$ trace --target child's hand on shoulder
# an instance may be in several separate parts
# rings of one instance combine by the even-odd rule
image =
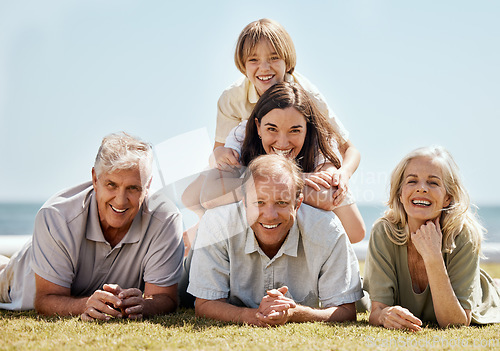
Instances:
[[[218,146],[213,152],[215,167],[221,170],[225,170],[228,168],[238,167],[241,166],[239,159],[239,153],[235,151],[235,150],[231,148],[227,148],[223,146]]]

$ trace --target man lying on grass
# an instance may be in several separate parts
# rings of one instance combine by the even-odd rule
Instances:
[[[108,135],[103,140],[92,171],[92,181],[60,192],[46,202],[36,217],[33,238],[23,249],[12,257],[9,263],[0,273],[0,309],[36,309],[38,313],[45,315],[80,315],[83,320],[108,320],[112,317],[138,319],[152,315],[171,312],[177,309],[177,284],[180,278],[184,246],[182,240],[182,224],[179,212],[172,204],[161,200],[147,201],[147,195],[151,180],[153,156],[151,146],[124,133]]]
[[[195,310],[197,315],[224,321],[230,321],[262,326],[283,324],[287,322],[356,320],[356,312],[354,303],[362,297],[358,263],[342,225],[333,213],[320,210],[301,204],[303,183],[298,167],[290,160],[278,155],[265,155],[257,158],[249,165],[243,190],[245,194],[243,202],[218,207],[206,212],[200,223],[191,265],[188,292],[196,297]]]

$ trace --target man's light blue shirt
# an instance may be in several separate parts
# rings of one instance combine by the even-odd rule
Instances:
[[[245,208],[241,202],[215,208],[206,212],[200,223],[194,250],[190,273],[189,293],[199,298],[213,300],[225,298],[233,305],[257,308],[268,290],[278,288],[285,285],[289,288],[287,295],[298,304],[315,308],[337,306],[359,300],[362,296],[358,262],[345,232],[339,220],[332,212],[322,211],[304,204],[297,210],[297,218],[280,250],[273,258],[269,258],[260,248],[253,232],[246,220]]]

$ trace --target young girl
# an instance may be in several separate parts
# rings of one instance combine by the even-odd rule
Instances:
[[[261,19],[251,23],[244,28],[238,39],[235,52],[235,63],[237,67],[244,76],[224,91],[218,102],[218,109],[214,153],[216,165],[221,169],[225,165],[239,165],[239,158],[242,150],[238,148],[244,137],[232,144],[231,148],[225,148],[226,137],[234,135],[231,131],[241,122],[248,119],[260,96],[273,85],[282,81],[299,83],[305,90],[323,115],[327,116],[334,130],[340,137],[338,147],[343,159],[341,166],[337,169],[331,169],[330,180],[331,186],[339,188],[333,194],[333,206],[339,206],[346,194],[348,181],[359,165],[360,156],[358,151],[348,139],[348,133],[329,107],[317,89],[302,76],[294,71],[296,63],[296,55],[294,45],[289,35],[279,23],[269,19]]]
[[[307,185],[304,189],[304,202],[314,207],[326,210],[333,210],[341,221],[350,239],[354,243],[362,240],[365,233],[364,223],[355,203],[351,201],[339,207],[333,206],[331,200],[334,189],[328,186],[326,180],[332,171],[340,167],[341,163],[332,146],[337,143],[338,137],[333,128],[318,110],[305,91],[299,84],[282,82],[274,85],[261,96],[250,117],[242,149],[241,161],[243,166],[247,166],[253,159],[260,155],[276,153],[296,160],[305,175]],[[201,193],[202,204],[206,208],[211,208],[239,200],[241,196],[237,191],[241,185],[240,169],[230,170],[215,170],[209,172]]]
[[[375,223],[371,234],[365,267],[364,289],[369,292],[372,301],[370,323],[392,329],[407,329],[419,332],[423,321],[437,322],[442,328],[452,325],[468,325],[472,322],[480,324],[500,322],[500,294],[497,286],[487,274],[479,268],[480,247],[484,229],[470,209],[469,198],[460,178],[458,167],[449,153],[441,147],[428,147],[415,150],[406,156],[396,167],[392,174],[389,207],[384,216]]]

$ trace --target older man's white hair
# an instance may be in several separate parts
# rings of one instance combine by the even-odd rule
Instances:
[[[125,170],[137,168],[141,171],[141,181],[144,185],[150,180],[152,173],[153,152],[150,144],[143,141],[124,132],[110,134],[104,137],[96,157],[94,165],[94,169],[98,178],[104,173],[111,173],[120,170]]]

